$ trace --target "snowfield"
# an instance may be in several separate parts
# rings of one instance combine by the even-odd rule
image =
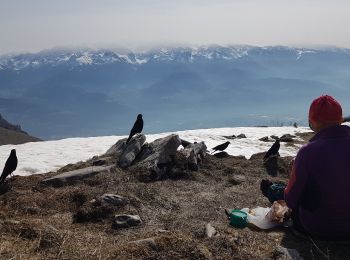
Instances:
[[[16,149],[19,162],[17,169],[14,173],[16,175],[24,175],[39,174],[54,171],[68,164],[86,160],[96,155],[100,155],[107,151],[114,143],[127,136],[105,136],[103,137],[71,138],[59,140],[30,143],[19,145],[8,145],[0,146],[0,166],[2,168],[12,149]],[[234,128],[219,128],[192,130],[173,132],[179,135],[183,139],[193,142],[197,142],[204,141],[209,149],[226,141],[232,142],[226,150],[229,154],[237,156],[242,155],[249,159],[254,153],[265,152],[272,144],[272,142],[262,142],[257,139],[267,136],[275,135],[280,136],[284,134],[293,134],[311,131],[306,127],[301,127],[297,128],[291,127],[236,127]],[[281,156],[294,156],[298,149],[281,143],[280,152]],[[172,133],[168,133],[154,134],[146,135],[147,142],[151,142],[158,138],[164,137]],[[247,138],[228,140],[222,136],[240,135],[241,133],[245,134]]]

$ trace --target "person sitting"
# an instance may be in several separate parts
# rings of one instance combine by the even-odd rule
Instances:
[[[341,105],[332,97],[327,95],[323,95],[312,102],[309,112],[309,123],[310,127],[315,133],[314,137],[305,145],[299,150],[292,166],[289,182],[285,188],[281,185],[280,189],[284,189],[284,196],[281,195],[275,196],[270,195],[270,200],[284,199],[287,205],[292,211],[292,215],[293,223],[297,229],[317,238],[330,239],[350,239],[350,127],[345,125],[340,125],[343,121]],[[268,192],[272,184],[264,179],[261,184],[261,188],[267,196],[276,192]]]

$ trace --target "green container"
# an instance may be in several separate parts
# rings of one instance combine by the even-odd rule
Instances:
[[[238,228],[242,228],[247,226],[247,213],[243,211],[239,210],[232,210],[230,216],[230,224],[235,227]]]

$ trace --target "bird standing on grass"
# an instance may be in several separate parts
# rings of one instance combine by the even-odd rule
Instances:
[[[277,139],[273,145],[271,147],[266,153],[264,157],[264,160],[268,159],[271,156],[275,155],[279,155],[280,143],[279,139]]]
[[[16,170],[18,162],[16,154],[16,150],[14,149],[12,149],[10,155],[7,160],[4,167],[3,171],[0,178],[0,184],[2,184],[5,180],[8,175],[12,174],[12,172]]]
[[[141,133],[143,128],[143,121],[142,114],[139,114],[137,117],[137,119],[134,124],[130,132],[130,134],[126,142],[126,143],[130,143],[129,142],[134,135],[138,133]]]
[[[230,141],[229,143],[228,141],[224,143],[216,146],[213,148],[211,149],[214,151],[223,151],[227,148],[230,143]]]

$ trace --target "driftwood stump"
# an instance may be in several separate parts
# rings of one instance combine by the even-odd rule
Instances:
[[[143,146],[146,141],[146,139],[145,135],[141,134],[137,134],[132,138],[128,144],[126,144],[126,142],[127,138],[122,139],[120,140],[107,151],[105,155],[112,155],[117,159],[117,163],[121,168],[125,168],[129,166],[133,163],[135,159],[142,149]]]
[[[204,157],[205,157],[207,149],[207,147],[204,142],[199,142],[201,143],[188,144],[185,149],[178,151],[181,153],[186,157],[189,169],[193,170],[194,171],[198,171],[199,167],[199,165]]]

